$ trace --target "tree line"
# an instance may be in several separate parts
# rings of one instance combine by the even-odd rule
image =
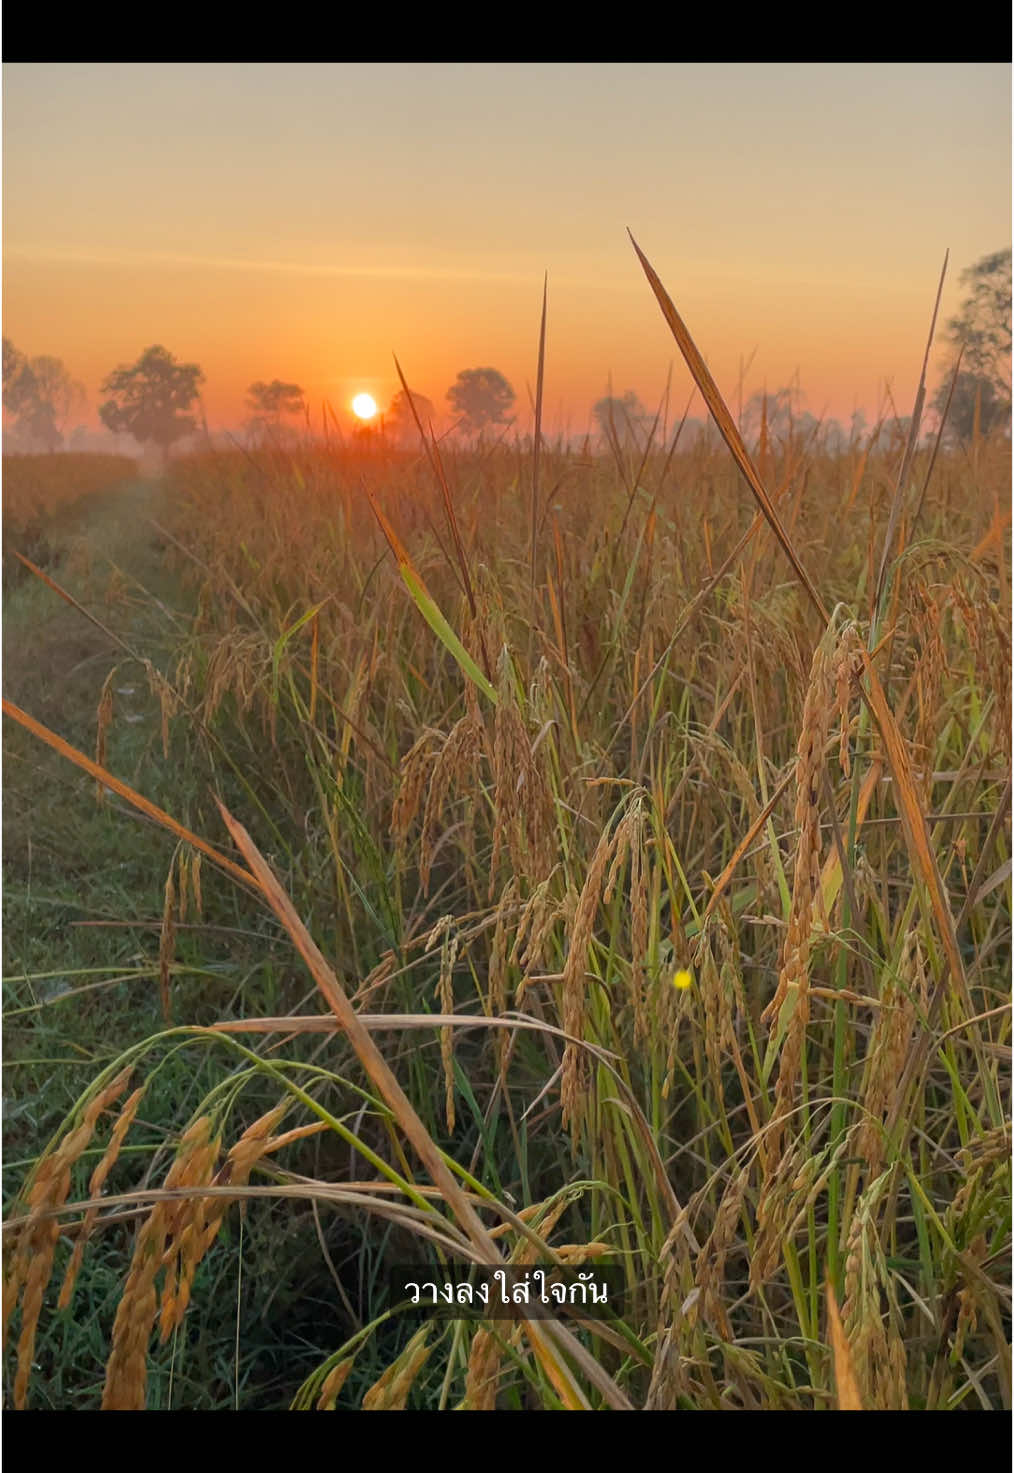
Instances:
[[[984,257],[961,275],[965,294],[959,313],[947,323],[944,335],[951,358],[930,407],[946,422],[951,439],[968,440],[976,430],[985,433],[1011,424],[1011,249]],[[106,428],[157,448],[166,459],[173,444],[193,433],[197,426],[193,409],[205,377],[198,364],[181,362],[160,345],[152,345],[131,365],[120,365],[103,382],[99,417]],[[84,407],[85,391],[56,357],[27,358],[5,337],[3,341],[3,408],[7,447],[57,451],[63,446],[70,416]],[[517,396],[504,375],[491,366],[462,370],[445,396],[460,431],[474,435],[508,425]],[[248,430],[254,438],[276,434],[287,419],[308,412],[304,390],[297,384],[277,379],[252,383],[247,392]],[[595,404],[592,414],[604,439],[616,448],[646,444],[657,418],[650,415],[633,392],[617,397],[609,395]],[[791,390],[782,389],[771,395],[755,395],[744,408],[744,430],[754,423],[773,435],[814,430],[819,422],[798,407]],[[402,390],[395,395],[383,419],[393,437],[409,439],[436,418],[433,403],[423,395]]]
[[[104,399],[98,410],[100,420],[111,433],[129,435],[142,446],[151,445],[166,459],[174,443],[195,433],[197,422],[194,412],[205,377],[198,364],[181,362],[160,344],[147,348],[133,364],[119,366],[101,384]],[[29,359],[8,339],[3,338],[3,404],[8,447],[54,452],[63,446],[68,415],[86,402],[83,386],[71,379],[61,360],[48,357]],[[446,395],[460,430],[473,435],[512,422],[508,417],[517,397],[504,375],[492,367],[462,370]],[[249,414],[245,427],[255,440],[278,432],[286,421],[308,412],[305,391],[297,383],[276,380],[251,383],[244,401]],[[417,434],[417,420],[426,429],[437,415],[433,403],[423,394],[401,390],[394,396],[384,420],[395,438]]]

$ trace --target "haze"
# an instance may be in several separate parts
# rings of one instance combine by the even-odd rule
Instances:
[[[808,409],[847,420],[856,407],[875,415],[889,385],[900,414],[911,409],[944,249],[952,254],[942,317],[958,309],[961,270],[1010,243],[1010,66],[1003,64],[481,64],[13,64],[4,66],[4,332],[26,355],[56,354],[88,391],[87,423],[96,425],[101,379],[154,342],[205,370],[204,409],[212,429],[238,426],[248,384],[278,378],[301,384],[315,413],[325,398],[346,415],[354,393],[369,391],[383,408],[398,388],[393,352],[411,384],[446,411],[445,394],[460,369],[492,364],[514,385],[520,427],[530,426],[543,276],[550,277],[545,396],[547,428],[582,432],[607,385],[656,405],[677,354],[626,236],[628,225],[668,288],[724,391],[734,400],[744,364],[746,392],[800,380]],[[682,408],[691,384],[680,362],[673,369],[673,401]]]

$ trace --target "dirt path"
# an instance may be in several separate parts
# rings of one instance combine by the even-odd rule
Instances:
[[[101,623],[133,644],[132,633],[151,621],[141,606],[145,589],[161,601],[175,592],[162,558],[159,540],[150,523],[164,515],[166,488],[163,482],[139,479],[117,490],[92,496],[70,506],[46,533],[49,553],[44,571]],[[44,721],[60,713],[73,716],[105,655],[116,656],[116,643],[39,580],[25,572],[3,596],[3,686],[6,697]],[[4,551],[19,550],[16,535],[11,537]]]
[[[127,777],[151,748],[160,724],[143,663],[127,653],[117,639],[158,667],[164,667],[186,626],[186,593],[166,565],[161,540],[151,524],[164,516],[167,491],[164,481],[140,480],[74,504],[47,531],[47,574],[81,606],[75,608],[30,573],[3,591],[3,690],[5,697],[88,755],[95,753],[98,705],[107,676],[115,669],[111,690],[115,706],[109,753]],[[50,832],[54,861],[65,845],[68,856],[81,852],[73,833],[91,822],[81,803],[81,786],[92,787],[72,766],[13,721],[4,720],[3,833],[5,875],[31,864],[31,842]],[[18,547],[12,535],[4,551]]]

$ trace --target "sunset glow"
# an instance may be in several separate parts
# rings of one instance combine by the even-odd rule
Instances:
[[[629,243],[627,226],[653,264],[730,402],[799,382],[807,410],[839,418],[911,409],[944,251],[951,250],[939,321],[958,310],[961,271],[1010,241],[1010,67],[1005,64],[253,63],[4,64],[4,332],[24,354],[58,356],[87,392],[86,427],[97,431],[102,379],[155,342],[204,371],[203,409],[213,432],[241,427],[250,383],[277,379],[300,386],[315,424],[328,406],[347,415],[364,382],[384,409],[401,390],[393,358],[432,405],[438,430],[455,422],[446,394],[460,371],[490,364],[514,387],[517,429],[530,433],[544,274],[549,271],[542,428],[579,436],[592,426],[595,402],[631,391],[653,415],[671,374],[671,404],[681,412],[692,388]],[[943,370],[938,350],[930,367],[934,385]]]
[[[358,393],[352,401],[352,408],[355,415],[363,421],[367,421],[376,416],[378,407],[373,397],[367,393]]]

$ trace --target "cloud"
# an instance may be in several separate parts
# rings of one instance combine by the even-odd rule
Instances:
[[[334,278],[403,281],[466,282],[529,285],[540,282],[542,271],[501,270],[459,266],[359,263],[322,263],[179,253],[162,251],[84,250],[29,244],[22,245],[8,244],[3,252],[7,262],[21,261],[127,269],[146,268],[174,268],[288,275],[309,278]],[[601,278],[550,274],[555,284],[609,290],[630,290],[629,285]]]

